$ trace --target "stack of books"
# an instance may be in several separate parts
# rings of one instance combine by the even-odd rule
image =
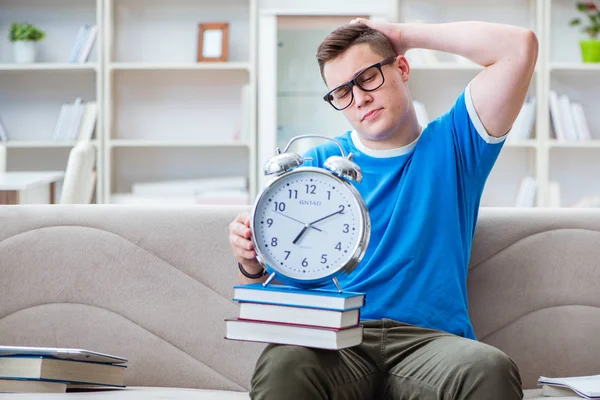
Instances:
[[[362,343],[363,327],[360,323],[360,311],[365,301],[364,293],[348,292],[339,292],[331,290],[319,289],[305,290],[283,285],[270,284],[265,287],[260,283],[234,286],[234,299],[240,306],[238,319],[226,319],[226,339],[292,345],[333,350],[355,346]]]
[[[81,349],[0,346],[0,393],[59,393],[71,390],[98,389],[115,389],[124,388],[124,373],[127,367],[127,360],[123,358]]]

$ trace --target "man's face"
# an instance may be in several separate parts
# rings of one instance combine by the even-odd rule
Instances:
[[[409,74],[408,66],[404,57],[400,56],[392,63],[381,67],[385,79],[383,85],[373,91],[364,91],[356,86],[352,87],[354,98],[351,105],[342,111],[349,122],[361,137],[370,141],[379,141],[390,139],[401,132],[401,124],[409,108],[410,96],[405,84],[408,80]],[[357,73],[370,66],[382,61],[383,57],[372,51],[368,44],[364,43],[352,46],[335,59],[325,64],[323,73],[327,86],[331,90],[355,78]]]

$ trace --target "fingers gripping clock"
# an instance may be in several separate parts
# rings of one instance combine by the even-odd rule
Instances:
[[[303,288],[318,287],[332,281],[341,289],[336,278],[340,273],[350,273],[364,256],[370,235],[370,220],[364,201],[358,192],[348,180],[352,179],[360,182],[362,175],[357,165],[351,161],[351,153],[346,157],[340,144],[333,139],[322,137],[336,142],[343,156],[334,156],[326,161],[325,168],[307,167],[301,166],[304,160],[296,153],[285,153],[294,140],[317,135],[307,135],[292,139],[282,154],[277,155],[266,164],[264,172],[278,174],[265,187],[257,197],[252,211],[251,226],[258,261],[271,274],[265,285],[275,278],[284,283]]]

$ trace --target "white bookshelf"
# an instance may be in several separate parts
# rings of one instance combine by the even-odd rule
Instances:
[[[1,0],[0,5],[0,69],[0,116],[10,141],[0,144],[7,147],[7,171],[62,170],[66,168],[69,153],[75,142],[61,142],[53,140],[53,131],[62,103],[73,103],[77,96],[86,101],[102,102],[102,77],[101,54],[97,48],[103,41],[100,33],[87,63],[81,64],[69,63],[70,53],[81,25],[85,24],[102,26],[102,0]],[[12,44],[7,40],[11,22],[28,22],[34,24],[47,33],[46,38],[37,43],[37,58],[34,64],[17,64],[13,63]],[[95,138],[98,159],[97,168],[101,172],[101,141]],[[102,198],[102,185],[98,182],[95,202]],[[96,134],[102,130],[102,120],[98,118]],[[102,110],[100,106],[97,112],[101,115]]]
[[[549,206],[550,181],[560,183],[562,205],[569,206],[585,196],[600,195],[600,181],[594,172],[600,170],[600,97],[596,88],[600,86],[600,64],[583,64],[580,59],[578,40],[584,36],[567,24],[576,13],[574,0],[383,0],[367,4],[361,0],[308,0],[301,3],[289,0],[0,0],[0,31],[7,33],[12,21],[27,21],[38,25],[49,34],[39,45],[39,60],[34,64],[20,65],[12,63],[12,48],[5,34],[0,38],[0,116],[10,139],[8,143],[8,170],[63,170],[74,142],[54,142],[51,136],[61,105],[78,97],[99,103],[95,140],[98,176],[96,201],[110,203],[114,198],[127,198],[135,182],[220,177],[244,174],[248,180],[251,200],[266,181],[261,165],[294,135],[312,133],[335,136],[350,128],[345,119],[320,99],[327,88],[321,81],[315,57],[317,43],[335,26],[357,16],[396,21],[445,22],[459,20],[483,20],[529,27],[536,32],[541,46],[529,93],[537,98],[536,119],[530,139],[507,142],[485,188],[482,206],[512,206],[522,178],[533,175],[538,185],[536,206]],[[439,53],[440,62],[432,65],[412,64],[409,85],[414,99],[424,103],[431,119],[446,111],[466,84],[483,68],[476,65],[459,63]],[[549,90],[560,92],[583,104],[593,141],[556,141],[548,106]],[[229,62],[196,62],[198,22],[230,22]],[[83,65],[66,62],[80,25],[97,24],[100,30],[89,61]],[[246,138],[233,139],[241,117],[241,88],[250,85],[250,128]]]
[[[538,186],[534,206],[547,206],[551,204],[549,187],[552,180],[558,182],[561,188],[561,205],[568,206],[585,196],[600,195],[600,181],[594,171],[600,170],[600,114],[594,111],[600,109],[600,97],[597,89],[600,85],[600,64],[583,64],[580,60],[578,39],[583,36],[567,24],[576,13],[576,0],[508,0],[500,2],[493,0],[397,0],[397,14],[388,18],[401,22],[446,22],[464,20],[481,20],[527,27],[536,32],[540,45],[538,60],[528,93],[536,98],[535,121],[530,137],[525,140],[507,141],[486,186],[482,200],[482,206],[514,206],[522,179],[533,176]],[[331,135],[341,134],[347,126],[340,116],[328,111],[320,99],[325,90],[323,86],[301,83],[299,88],[293,88],[285,78],[278,76],[278,83],[260,83],[260,89],[278,93],[278,99],[275,103],[268,97],[261,101],[262,116],[267,116],[267,121],[262,120],[259,139],[261,161],[272,154],[272,148],[285,142],[287,130],[302,124],[308,119],[316,119],[320,128]],[[434,118],[448,110],[465,86],[482,68],[477,65],[458,62],[447,54],[436,53],[439,63],[412,64],[409,85],[413,99],[423,103],[430,118]],[[568,142],[556,140],[551,121],[548,100],[550,90],[556,90],[583,104],[593,140]],[[286,73],[285,44],[287,31],[278,29],[284,42],[277,51],[261,49],[261,62],[278,64],[280,73]],[[315,65],[314,56],[315,45],[311,43],[309,50],[297,44],[296,50],[304,51],[300,57]],[[293,104],[300,105],[307,118],[284,112]],[[310,80],[319,81],[318,75],[313,73]],[[271,128],[277,122],[278,129]]]
[[[104,201],[110,203],[125,198],[129,203],[132,185],[136,183],[176,180],[185,180],[244,175],[248,180],[250,197],[255,195],[256,166],[255,136],[256,115],[255,88],[255,36],[257,4],[255,0],[209,0],[201,2],[190,0],[104,0],[106,29],[104,81],[105,107],[104,151],[105,163],[103,178],[105,192]],[[198,23],[229,22],[229,59],[224,62],[196,62],[197,49]],[[251,115],[250,128],[245,138],[235,138],[235,132],[241,127],[242,109],[242,88],[248,84],[251,98],[247,106]]]

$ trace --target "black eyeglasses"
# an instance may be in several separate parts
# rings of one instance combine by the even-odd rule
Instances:
[[[385,65],[390,64],[396,59],[396,56],[386,58],[382,61],[364,69],[357,74],[354,79],[339,86],[333,89],[324,96],[323,99],[332,105],[337,110],[342,110],[350,106],[354,100],[353,87],[356,86],[366,92],[374,91],[383,85],[384,81],[384,76],[381,67]]]

